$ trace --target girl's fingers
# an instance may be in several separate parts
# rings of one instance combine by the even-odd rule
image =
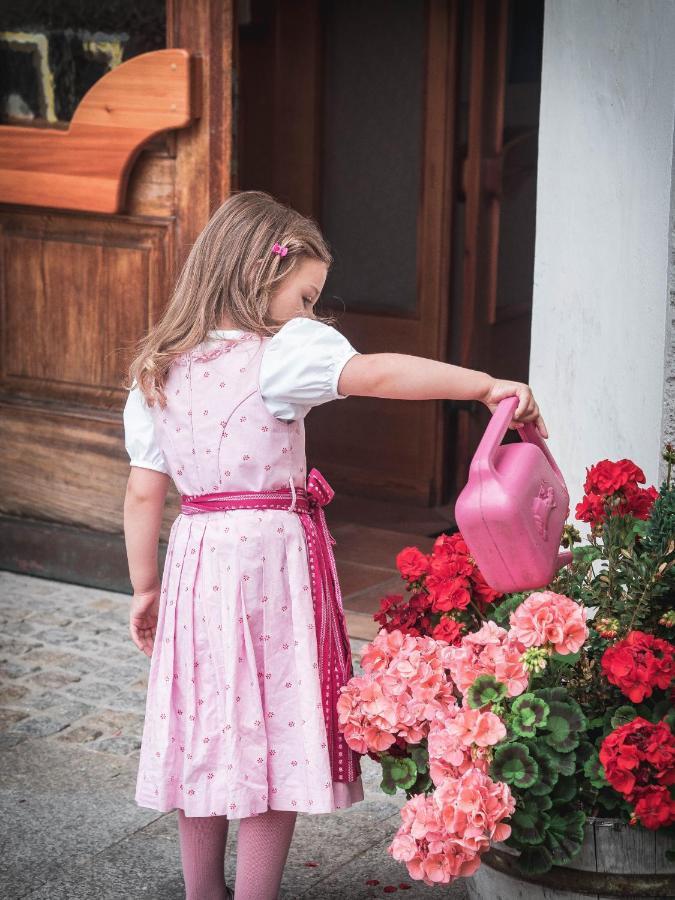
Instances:
[[[517,394],[518,398],[518,402],[517,407],[514,413],[514,419],[519,419],[526,407],[527,403],[526,397],[522,391],[518,389]]]
[[[130,630],[131,638],[135,646],[147,656],[151,656],[154,642],[155,632],[155,626],[137,626],[130,622]]]
[[[530,413],[533,402],[533,399],[531,391],[527,385],[517,390],[517,394],[519,401],[516,410],[514,414],[514,418],[523,419]]]
[[[142,645],[137,635],[133,626],[130,626],[130,634],[132,641],[137,648],[142,651],[143,649]]]

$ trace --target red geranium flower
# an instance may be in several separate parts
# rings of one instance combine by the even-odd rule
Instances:
[[[399,595],[389,595],[381,600],[379,612],[373,618],[388,631],[397,629],[406,634],[417,635],[429,635],[438,622],[434,614],[465,610],[473,600],[479,609],[483,610],[502,595],[486,583],[459,531],[449,535],[444,533],[436,537],[431,554],[425,555],[417,547],[406,547],[396,556],[396,564],[401,574],[408,582],[408,587],[419,584],[420,590],[409,599]]]
[[[675,745],[674,736],[665,720],[654,724],[641,717],[637,717],[630,722],[617,728],[604,739],[599,755],[608,782],[631,803],[641,798],[646,789],[660,785],[668,787],[675,782]]]
[[[645,481],[644,472],[630,460],[624,459],[615,462],[604,459],[588,470],[584,486],[585,495],[581,502],[577,504],[575,512],[577,519],[591,523],[595,527],[600,525],[606,517],[608,510],[612,516],[619,515],[630,515],[640,519],[647,519],[658,493],[654,487],[644,489],[637,486]]]
[[[603,521],[606,515],[605,508],[605,500],[603,496],[595,494],[588,494],[583,497],[581,502],[576,505],[575,514],[577,519],[595,525]]]
[[[635,805],[633,813],[633,822],[639,821],[646,828],[655,830],[675,823],[675,800],[668,789],[663,785],[646,789]]]
[[[479,601],[482,609],[502,596],[501,593],[493,589],[488,585],[479,569],[476,568],[472,579],[473,583],[473,591]]]
[[[625,511],[620,507],[622,514],[630,514],[639,519],[646,520],[650,516],[653,504],[659,495],[655,487],[651,486],[649,488],[643,489],[638,488],[630,489],[627,488],[625,494]]]
[[[631,631],[626,638],[607,648],[604,653],[601,662],[603,673],[611,683],[617,687],[634,703],[639,703],[652,694],[655,688],[666,690],[670,685],[675,673],[675,653],[671,644],[666,641],[640,631]]]
[[[471,599],[471,594],[469,588],[469,580],[464,577],[452,577],[430,576],[426,579],[425,585],[432,600],[432,609],[437,612],[466,609]]]
[[[463,628],[456,620],[448,616],[443,616],[433,630],[432,637],[436,640],[442,640],[456,646],[461,640]]]
[[[417,547],[407,547],[400,551],[396,558],[396,565],[403,578],[409,581],[417,580],[429,571],[429,557],[421,552]]]
[[[588,493],[592,492],[597,494],[610,495],[622,489],[628,484],[644,483],[646,479],[643,471],[629,459],[624,459],[614,462],[606,459],[599,462],[587,470],[587,475],[584,485],[584,491]]]
[[[379,611],[372,618],[388,631],[399,630],[406,634],[417,636],[426,633],[430,625],[430,618],[424,614],[430,610],[430,599],[425,592],[418,592],[409,597],[396,594],[388,595],[381,599]]]

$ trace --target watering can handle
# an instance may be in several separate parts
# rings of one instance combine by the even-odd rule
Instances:
[[[502,399],[499,403],[491,418],[475,453],[471,468],[478,474],[487,468],[492,475],[496,477],[497,473],[494,464],[494,456],[504,436],[517,408],[519,400],[516,395]],[[564,479],[544,440],[532,422],[526,422],[519,431],[520,439],[535,444],[544,454],[560,480],[562,486],[566,490]]]

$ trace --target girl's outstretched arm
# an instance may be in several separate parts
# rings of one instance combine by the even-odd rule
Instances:
[[[128,482],[124,505],[124,528],[130,578],[133,589],[130,611],[130,633],[134,644],[148,656],[152,654],[159,605],[160,583],[158,567],[158,548],[161,523],[166,496],[171,480],[168,475],[155,470],[132,466]]]
[[[500,400],[510,396],[518,396],[519,402],[510,427],[520,427],[523,422],[534,421],[543,438],[549,435],[529,386],[523,383],[496,379],[486,373],[422,357],[396,353],[377,353],[373,354],[358,354],[349,359],[343,368],[339,379],[338,390],[341,395],[369,396],[391,399],[417,400],[440,399],[481,401],[493,412]]]

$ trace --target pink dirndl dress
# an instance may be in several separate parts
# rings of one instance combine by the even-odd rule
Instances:
[[[162,811],[182,808],[188,816],[222,815],[239,819],[272,809],[324,814],[364,799],[361,776],[350,782],[333,781],[322,705],[315,626],[305,534],[297,514],[283,509],[236,509],[177,516],[171,528],[162,580],[157,630],[151,660],[135,797],[137,804]],[[259,390],[259,371],[266,339],[245,332],[240,337],[197,348],[173,362],[166,384],[167,407],[151,406],[156,438],[178,491],[186,496],[228,491],[256,491],[305,486],[306,472],[304,421],[280,421],[269,412]]]

